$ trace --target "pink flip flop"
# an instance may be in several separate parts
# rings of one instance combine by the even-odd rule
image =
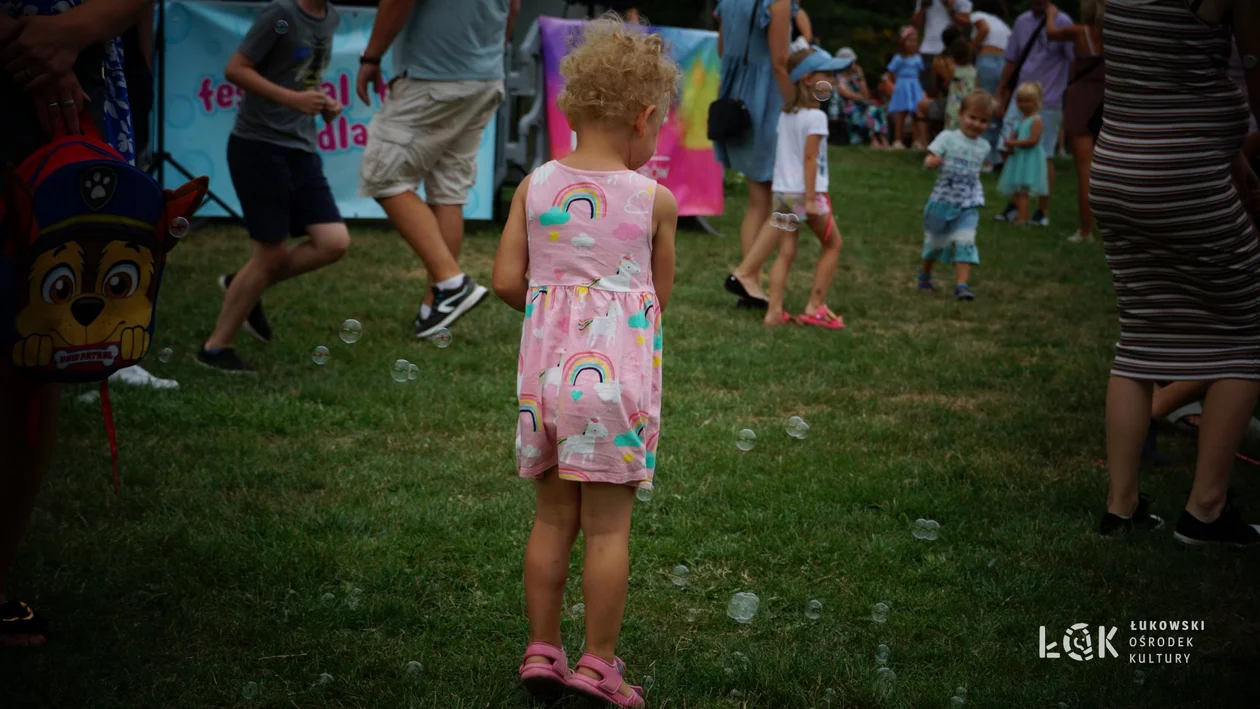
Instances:
[[[602,701],[608,706],[623,707],[645,707],[644,690],[639,686],[631,686],[632,696],[622,695],[619,691],[624,679],[625,663],[619,658],[614,658],[614,663],[610,664],[597,656],[587,653],[582,656],[575,669],[585,668],[600,675],[599,680],[575,671],[570,674],[567,683],[569,688],[589,698]]]
[[[566,688],[568,679],[571,673],[567,663],[567,658],[563,650],[545,642],[532,642],[526,649],[519,672],[520,680],[528,692],[536,697],[552,699],[559,698]],[[527,659],[535,656],[547,658],[551,663],[526,663]]]
[[[803,324],[821,327],[825,329],[836,330],[845,329],[845,324],[843,318],[830,310],[830,308],[824,305],[812,313],[805,313],[798,317],[798,321]]]

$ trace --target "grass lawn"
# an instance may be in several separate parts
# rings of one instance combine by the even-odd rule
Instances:
[[[1254,707],[1260,704],[1256,555],[1183,549],[1169,532],[1107,542],[1093,534],[1104,498],[1103,393],[1118,328],[1102,246],[1063,243],[1075,226],[1074,176],[1063,161],[1052,229],[1019,229],[990,221],[1000,201],[992,191],[979,238],[983,262],[972,280],[979,299],[967,305],[915,292],[922,206],[933,179],[912,155],[845,150],[832,153],[832,195],[846,246],[831,302],[850,325],[842,334],[795,327],[763,332],[758,316],[736,309],[719,284],[736,257],[743,191],[733,187],[719,227],[727,237],[680,234],[678,280],[665,337],[665,396],[656,497],[636,510],[629,605],[620,650],[635,680],[654,677],[648,703],[656,707],[949,707],[956,686],[967,687],[967,706],[1009,708]],[[113,388],[124,479],[120,498],[110,491],[108,449],[99,409],[66,391],[59,451],[13,575],[12,591],[55,619],[55,634],[45,650],[5,654],[0,662],[0,707],[526,707],[514,676],[526,638],[521,582],[523,548],[532,519],[533,491],[513,473],[514,375],[521,316],[494,300],[457,325],[448,349],[411,340],[409,324],[424,281],[420,264],[388,229],[357,227],[348,259],[333,268],[279,287],[265,299],[278,337],[269,347],[243,341],[240,350],[259,372],[234,378],[198,366],[193,358],[221,303],[214,276],[239,265],[247,242],[238,227],[194,231],[173,254],[166,276],[154,349],[170,347],[175,357],[146,366],[181,383],[176,393]],[[1186,665],[1130,665],[1130,621],[1203,620]],[[1038,627],[1055,639],[1076,622],[1121,627],[1113,642],[1121,657],[1084,662],[1038,658]],[[1173,523],[1189,489],[1194,441],[1168,436],[1176,465],[1144,478],[1159,513]],[[487,284],[498,231],[479,224],[467,240],[464,262]],[[805,235],[788,303],[803,306],[816,245]],[[748,626],[726,618],[727,600],[739,590],[759,594],[761,610]],[[352,347],[338,340],[338,324],[351,316],[364,322],[363,340]],[[876,646],[889,645],[892,688],[877,687]],[[419,380],[397,385],[389,371],[399,357],[419,365]],[[940,521],[939,540],[921,542],[910,534],[917,517]],[[582,645],[582,621],[570,617],[563,628],[572,659]],[[783,433],[789,416],[801,415],[813,426],[804,442]],[[1257,494],[1256,470],[1241,467],[1235,484],[1243,496]],[[742,427],[757,431],[757,446],[744,454],[733,445]],[[691,585],[676,589],[668,574],[680,562],[691,568]],[[327,366],[313,365],[310,350],[321,343],[333,351]],[[567,604],[581,601],[577,550]],[[871,621],[871,606],[891,605],[886,624]],[[811,598],[823,603],[820,620],[803,615]]]

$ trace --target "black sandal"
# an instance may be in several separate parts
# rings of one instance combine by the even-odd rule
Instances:
[[[737,307],[742,308],[762,310],[768,309],[768,300],[759,298],[755,298],[751,296],[741,282],[733,275],[729,275],[725,280],[723,285],[725,290],[739,298]]]
[[[48,629],[47,620],[26,603],[19,601],[8,601],[0,605],[0,638],[22,635],[31,636],[39,636],[47,639]]]

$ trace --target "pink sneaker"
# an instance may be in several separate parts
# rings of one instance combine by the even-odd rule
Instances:
[[[826,329],[835,330],[840,330],[845,328],[845,324],[843,318],[832,311],[825,305],[811,313],[803,314],[796,319],[802,324],[818,326]]]
[[[575,669],[585,668],[600,675],[599,680],[576,671],[571,673],[567,683],[569,688],[589,698],[603,701],[606,705],[618,707],[645,707],[644,690],[638,686],[631,686],[632,696],[622,695],[619,691],[624,679],[625,663],[619,658],[614,658],[613,665],[596,656],[586,652],[579,661]]]
[[[557,699],[563,694],[569,677],[571,673],[567,663],[567,658],[563,650],[545,642],[532,642],[526,649],[519,672],[521,682],[530,694],[540,698]],[[552,663],[534,663],[526,664],[525,660],[534,656],[545,657]]]

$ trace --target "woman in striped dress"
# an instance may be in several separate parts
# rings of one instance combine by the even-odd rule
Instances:
[[[1107,508],[1099,531],[1105,535],[1161,526],[1137,485],[1140,451],[1150,424],[1152,384],[1159,381],[1212,381],[1202,415],[1195,483],[1177,525],[1175,538],[1185,543],[1260,544],[1260,531],[1245,523],[1227,496],[1235,452],[1260,393],[1260,242],[1231,179],[1250,117],[1247,102],[1226,71],[1235,34],[1254,86],[1260,81],[1255,57],[1260,56],[1260,3],[1253,0],[1109,0],[1104,21],[1106,84],[1104,126],[1096,150],[1089,192],[1116,289],[1121,329],[1107,395],[1107,449],[1110,480]]]

